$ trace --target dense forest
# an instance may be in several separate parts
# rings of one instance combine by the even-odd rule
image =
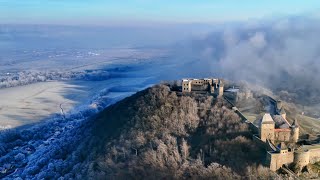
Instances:
[[[93,129],[94,138],[91,142],[94,148],[90,149],[94,160],[90,162],[90,169],[87,175],[92,178],[103,179],[107,177],[113,179],[142,179],[148,177],[148,179],[199,179],[262,179],[277,178],[277,176],[262,165],[264,161],[265,152],[260,150],[258,146],[252,141],[247,124],[241,122],[240,118],[230,109],[230,105],[221,98],[215,98],[209,95],[198,95],[182,96],[173,91],[166,85],[159,85],[140,92],[106,109],[98,116]]]
[[[106,80],[113,76],[113,74],[111,74],[107,71],[103,70],[84,70],[82,71],[29,71],[25,71],[12,73],[8,73],[4,74],[0,73],[0,89],[2,88],[6,88],[19,86],[26,85],[39,82],[44,82],[52,80],[82,80],[93,81]]]

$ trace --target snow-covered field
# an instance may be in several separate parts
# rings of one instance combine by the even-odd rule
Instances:
[[[108,89],[117,86],[127,84],[127,82],[133,82],[128,80],[119,78],[117,79],[113,79],[102,81],[55,81],[43,82],[10,88],[0,89],[0,128],[11,128],[19,126],[38,122],[49,117],[51,115],[57,113],[62,115],[77,106],[88,103],[90,99],[104,89]],[[140,84],[142,80],[137,79],[135,83]],[[109,96],[114,96],[115,93],[109,93]]]
[[[99,96],[102,91],[104,96],[112,98],[118,95],[135,92],[151,82],[144,82],[149,79],[148,74],[150,70],[136,67],[137,65],[153,62],[152,58],[162,55],[162,51],[152,50],[147,51],[134,49],[109,49],[83,53],[72,53],[52,52],[40,53],[36,51],[22,53],[21,55],[15,53],[16,61],[5,60],[1,60],[0,73],[0,84],[7,88],[0,88],[0,129],[13,128],[25,125],[28,125],[49,119],[55,115],[63,116],[71,110],[75,111],[82,106],[88,105],[93,98]],[[34,58],[36,59],[23,60],[23,59]],[[40,57],[34,56],[38,54]]]
[[[58,73],[54,70],[55,77],[60,77],[53,81],[47,78],[45,81],[38,82],[33,79],[40,73],[27,73],[21,74],[19,69],[24,67],[18,64],[15,68],[10,67],[8,68],[15,71],[8,73],[1,72],[10,78],[1,78],[7,80],[9,80],[18,86],[0,89],[0,124],[1,128],[10,128],[7,130],[0,131],[0,178],[11,179],[17,178],[28,179],[42,179],[50,176],[53,179],[58,179],[58,174],[53,175],[48,172],[47,166],[40,165],[39,162],[52,165],[57,164],[70,173],[63,175],[64,177],[75,178],[74,174],[77,174],[86,165],[77,154],[84,151],[85,146],[83,146],[91,136],[90,131],[92,124],[92,117],[111,104],[117,102],[123,98],[147,87],[158,81],[157,76],[161,70],[157,60],[157,56],[146,58],[137,55],[135,58],[129,57],[119,59],[115,58],[110,62],[106,62],[102,64],[83,65],[75,63],[77,67],[75,71],[77,75],[66,78],[65,73],[69,71],[64,69],[63,65],[53,67],[62,71]],[[21,69],[25,71],[33,70],[31,64],[27,65],[31,68]],[[99,73],[103,73],[103,79],[99,78]],[[68,160],[62,160],[61,156],[65,156]],[[23,86],[19,86],[19,82],[22,84],[28,84]],[[43,72],[39,75],[43,77]]]

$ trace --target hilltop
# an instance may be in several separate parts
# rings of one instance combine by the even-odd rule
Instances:
[[[191,178],[247,179],[250,177],[255,179],[276,178],[275,174],[258,162],[263,162],[264,154],[253,142],[247,124],[241,122],[240,117],[231,110],[231,105],[221,97],[214,97],[209,94],[198,95],[193,93],[183,97],[166,85],[156,85],[125,99],[106,109],[97,117],[93,131],[95,139],[91,142],[96,145],[91,151],[95,160],[91,161],[92,169],[88,172],[89,176],[101,178],[106,177],[123,179],[128,178],[139,179],[147,177],[152,179]]]

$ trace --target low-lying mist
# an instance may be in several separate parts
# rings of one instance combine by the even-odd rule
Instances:
[[[191,62],[198,65],[191,65],[183,69],[186,71],[199,71],[210,72],[214,74],[218,73],[227,78],[234,80],[243,80],[270,88],[276,92],[286,96],[291,96],[287,99],[294,98],[300,100],[301,103],[319,103],[320,81],[319,77],[320,73],[320,39],[318,38],[320,30],[320,26],[318,19],[307,17],[293,17],[280,19],[273,21],[254,22],[225,26],[214,31],[204,38],[191,40],[178,47],[176,52],[176,56],[180,57],[181,63],[186,63],[182,57],[187,57],[193,59]]]
[[[318,36],[320,25],[317,18],[309,16],[296,16],[283,18],[255,21],[249,21],[241,23],[229,23],[203,26],[203,24],[177,25],[170,26],[156,25],[149,27],[123,27],[119,28],[105,27],[81,27],[83,28],[60,26],[0,26],[0,39],[4,40],[4,44],[0,49],[6,47],[13,48],[9,44],[20,49],[24,41],[32,42],[32,48],[38,47],[70,49],[74,48],[95,49],[121,47],[160,47],[172,50],[172,54],[165,58],[152,70],[159,75],[158,80],[177,79],[189,77],[221,76],[233,80],[243,80],[270,88],[287,100],[294,99],[306,104],[320,102],[318,95],[320,91],[320,65],[317,61],[320,55],[320,40]],[[3,54],[0,59],[8,59]],[[141,68],[149,69],[141,64]],[[166,45],[179,41],[170,46]],[[74,43],[80,47],[73,47]],[[7,56],[13,58],[16,56]]]

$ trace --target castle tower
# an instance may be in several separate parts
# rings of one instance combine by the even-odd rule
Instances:
[[[300,167],[300,170],[305,166],[309,164],[310,160],[310,151],[308,150],[298,150],[294,152],[294,163]]]
[[[260,139],[265,142],[268,138],[272,143],[274,140],[274,135],[275,123],[272,118],[270,114],[268,113],[266,113],[263,117],[261,121],[260,128]]]
[[[222,81],[223,80],[219,80],[218,87],[218,96],[223,96],[224,89],[224,85]]]
[[[286,112],[282,106],[280,110],[280,114],[285,120],[286,118]]]
[[[182,92],[191,92],[191,84],[192,80],[188,79],[183,79],[182,82]]]
[[[213,85],[210,85],[210,93],[213,94],[215,93],[215,85],[211,84]]]
[[[298,142],[299,138],[299,125],[297,120],[296,118],[291,126],[292,130],[291,128],[293,142],[296,142],[294,143]]]

